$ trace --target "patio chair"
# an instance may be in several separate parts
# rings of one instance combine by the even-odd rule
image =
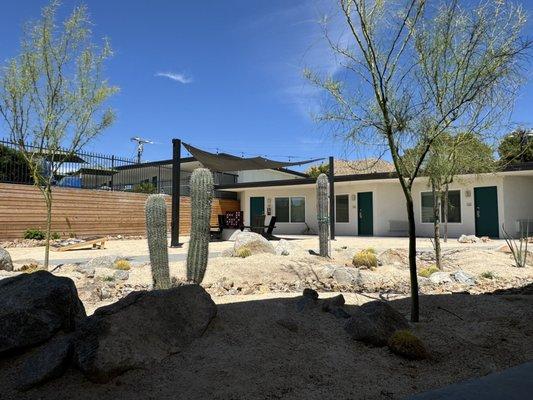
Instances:
[[[250,229],[252,232],[264,235],[265,223],[265,215],[257,215],[252,218],[252,223],[250,227]]]
[[[266,233],[263,235],[268,239],[278,239],[273,235],[273,231],[276,227],[275,225],[277,218],[276,216],[272,216],[270,220],[269,224],[267,227]]]
[[[218,226],[211,226],[210,229],[210,239],[213,240],[220,240],[222,237],[222,233],[225,227],[226,227],[225,220],[225,216],[219,213],[218,218]]]

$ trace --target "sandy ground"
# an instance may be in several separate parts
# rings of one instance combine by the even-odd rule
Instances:
[[[533,359],[533,297],[522,295],[446,295],[424,296],[421,300],[421,321],[412,328],[426,344],[433,358],[423,361],[408,361],[393,354],[386,348],[376,348],[351,340],[343,330],[343,321],[318,310],[300,312],[296,310],[294,294],[270,294],[215,297],[218,307],[218,315],[206,333],[183,352],[169,357],[161,363],[127,373],[106,384],[91,384],[76,370],[69,370],[63,377],[25,393],[18,393],[12,389],[17,372],[17,362],[0,362],[0,385],[3,389],[2,399],[174,399],[321,399],[401,399],[408,395],[499,370]],[[346,294],[347,312],[368,299],[366,295]],[[281,318],[292,320],[298,326],[295,333],[275,322]],[[407,316],[409,303],[405,298],[390,303]]]

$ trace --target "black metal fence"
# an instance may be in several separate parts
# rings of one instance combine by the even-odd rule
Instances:
[[[54,186],[84,189],[91,189],[148,193],[172,194],[172,160],[143,163],[138,163],[136,159],[81,151],[73,154],[61,149],[53,151],[45,150],[29,145],[24,145],[25,152],[31,154],[34,161],[40,169],[40,173],[46,177],[51,177]],[[0,183],[33,184],[34,180],[29,165],[17,144],[7,140],[0,140]],[[180,180],[181,195],[186,196],[190,195],[189,181],[191,172],[183,170],[183,165]],[[232,174],[215,172],[214,177],[215,184],[226,184],[235,183],[237,176]],[[217,197],[234,198],[234,193],[216,191]]]

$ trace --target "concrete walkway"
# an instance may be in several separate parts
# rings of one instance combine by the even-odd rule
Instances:
[[[533,398],[533,361],[482,377],[477,379],[469,380],[432,391],[426,392],[407,398],[407,400],[514,400],[524,400]]]

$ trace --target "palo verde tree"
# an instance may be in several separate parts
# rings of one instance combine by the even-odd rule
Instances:
[[[90,22],[85,6],[77,7],[63,23],[56,26],[56,13],[60,4],[54,0],[49,6],[44,7],[39,21],[27,25],[21,44],[21,52],[3,67],[0,78],[0,112],[6,123],[11,141],[15,143],[29,166],[34,183],[43,194],[47,210],[45,259],[44,267],[48,269],[52,202],[52,185],[65,162],[91,140],[112,124],[115,117],[113,111],[103,106],[107,99],[118,90],[109,85],[102,75],[104,62],[113,54],[106,40],[100,48],[91,42]]]
[[[409,262],[411,286],[411,321],[419,321],[418,287],[416,265],[416,235],[413,199],[413,185],[434,142],[443,132],[453,132],[464,126],[476,126],[501,97],[501,91],[508,91],[515,87],[518,70],[517,61],[531,43],[522,41],[521,32],[526,19],[522,9],[498,0],[484,0],[475,8],[461,7],[458,1],[444,2],[436,9],[427,9],[426,0],[339,0],[340,12],[349,40],[335,41],[325,28],[326,39],[341,63],[343,71],[333,76],[323,77],[309,71],[305,73],[310,80],[325,90],[331,101],[319,120],[331,123],[347,138],[386,146],[391,157],[405,198],[409,230]],[[421,148],[411,166],[404,165],[402,157],[405,150],[414,146]]]

